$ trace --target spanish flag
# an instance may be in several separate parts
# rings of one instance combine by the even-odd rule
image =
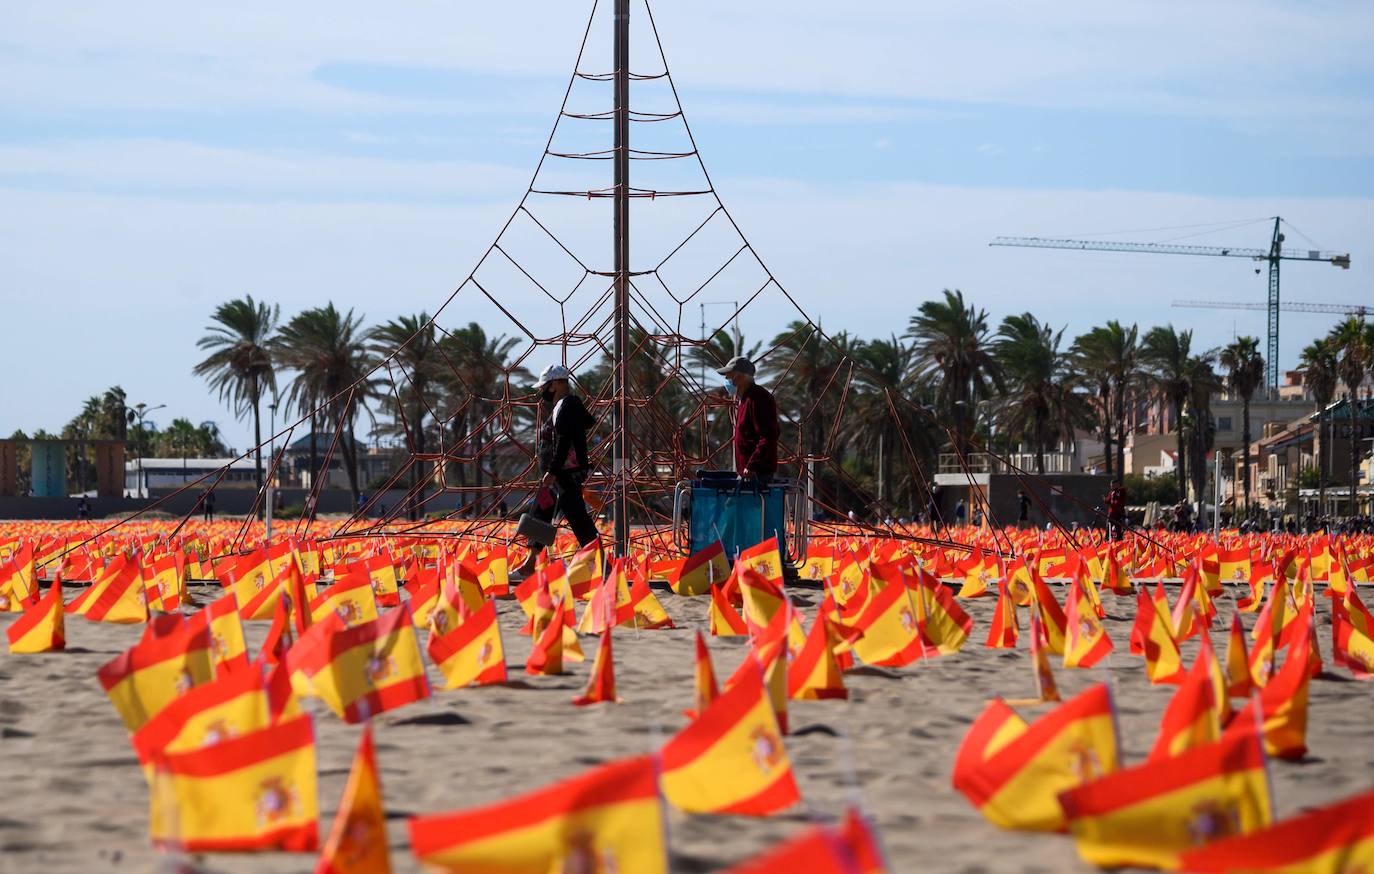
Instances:
[[[57,571],[54,576],[49,592],[30,606],[6,628],[9,651],[13,654],[33,654],[65,650],[64,604],[62,593],[61,571]]]
[[[534,792],[471,810],[413,817],[409,821],[410,843],[415,856],[427,869],[475,874],[547,874],[554,871],[618,871],[637,874],[664,874],[668,871],[666,834],[653,757],[646,756],[608,764]]]
[[[667,578],[674,595],[705,595],[713,585],[730,576],[730,564],[725,557],[725,549],[718,540],[709,546],[692,553],[678,570]]]
[[[1300,760],[1307,751],[1306,736],[1311,654],[1310,639],[1310,624],[1304,621],[1297,636],[1289,647],[1288,654],[1282,666],[1260,692],[1264,718],[1263,731],[1265,751],[1270,755],[1285,759]]]
[[[802,871],[812,874],[857,874],[861,869],[851,849],[840,832],[830,827],[817,825],[745,861],[726,870],[724,874],[795,874]]]
[[[1233,614],[1233,620],[1228,639],[1224,676],[1226,681],[1226,693],[1228,697],[1248,698],[1254,689],[1249,667],[1249,659],[1246,648],[1243,626],[1239,610]]]
[[[99,680],[129,732],[135,732],[170,702],[193,687],[209,681],[214,674],[209,635],[203,628],[188,624],[168,636],[142,641],[104,665],[96,672]]]
[[[927,647],[928,655],[947,655],[956,653],[961,650],[973,626],[972,620],[957,603],[949,590],[935,577],[923,569],[915,566],[910,573],[904,575],[904,582],[912,592],[912,600],[917,610],[917,617],[925,641],[931,645]]]
[[[387,612],[374,621],[342,629],[325,629],[329,633],[312,634],[302,637],[288,654],[288,666],[293,673],[299,672],[309,679],[314,691],[339,716],[349,723],[361,722],[377,714],[429,697],[430,690],[409,609],[404,605]]]
[[[32,603],[37,597],[37,587],[34,582],[35,570],[32,548],[26,545],[23,549],[17,551],[11,557],[0,561],[0,613],[9,612],[15,613],[22,612],[27,604]]]
[[[661,783],[665,797],[678,808],[691,813],[731,813],[763,816],[788,808],[800,799],[761,669],[745,670],[691,723],[664,746],[661,753]]]
[[[180,601],[185,591],[182,579],[182,562],[177,555],[168,554],[142,563],[141,572],[147,600],[150,610],[165,612],[177,612],[180,608]]]
[[[1132,581],[1121,565],[1114,550],[1108,548],[1103,581],[1103,588],[1110,590],[1116,595],[1126,596],[1134,594],[1135,588]]]
[[[989,559],[976,545],[967,557],[954,565],[963,576],[963,581],[957,597],[962,598],[980,597],[988,594],[989,584],[996,576],[996,558]]]
[[[1196,847],[1266,827],[1273,817],[1264,752],[1257,736],[1252,731],[1225,736],[1219,743],[1193,748],[1173,758],[1153,760],[1062,793],[1059,798],[1082,859],[1099,867],[1135,866],[1168,869],[1180,868],[1181,855]]]
[[[835,640],[824,611],[818,611],[804,645],[799,653],[788,663],[788,695],[794,699],[846,699],[848,695],[839,664],[833,649]]]
[[[1369,617],[1365,615],[1363,606],[1356,606],[1359,602],[1352,589],[1342,600],[1332,600],[1333,662],[1350,670],[1356,680],[1374,679],[1374,640],[1366,630],[1369,626]]]
[[[1097,612],[1089,601],[1085,588],[1093,585],[1083,576],[1079,576],[1070,585],[1066,622],[1066,638],[1063,659],[1064,666],[1071,668],[1092,668],[1113,651],[1113,644],[1099,620]]]
[[[909,591],[905,585],[889,583],[881,590],[869,597],[867,606],[855,625],[862,632],[862,637],[853,644],[853,652],[868,665],[902,666],[924,657],[927,653],[916,611]]]
[[[252,665],[244,669],[231,672],[191,689],[165,706],[132,735],[131,742],[140,763],[149,765],[157,756],[203,748],[268,727],[272,722],[266,682],[260,666]]]
[[[956,753],[952,774],[952,786],[965,794],[965,783],[971,775],[980,769],[985,761],[1026,730],[1027,724],[1002,698],[996,698],[987,704],[965,734]]]
[[[233,589],[238,604],[240,615],[245,620],[271,620],[276,614],[277,605],[281,600],[284,592],[294,584],[291,577],[300,575],[294,562],[284,562],[282,571],[260,586],[255,589],[244,582]],[[264,578],[255,572],[250,578],[255,585]]]
[[[378,618],[378,608],[369,577],[364,574],[354,573],[337,580],[309,604],[313,624],[318,622],[331,613],[336,614],[347,626],[356,626],[374,621]]]
[[[148,611],[139,563],[120,556],[110,563],[86,592],[66,606],[66,612],[83,616],[89,620],[125,624],[145,623],[148,619]]]
[[[230,590],[234,594],[241,611],[252,600],[256,594],[266,589],[275,576],[266,549],[258,548],[246,554],[232,558],[217,574],[223,587]],[[270,618],[270,611],[264,618]]]
[[[314,874],[389,874],[391,869],[380,780],[376,764],[371,723],[366,723],[364,727],[334,823],[316,866]]]
[[[526,663],[526,673],[533,675],[554,675],[563,673],[563,644],[567,599],[560,596],[550,609],[540,611],[535,618],[532,649]],[[548,593],[543,591],[543,597],[548,598]]]
[[[154,846],[192,852],[274,850],[313,852],[316,848],[318,811],[314,738],[310,717],[304,716],[193,751],[167,753],[154,758],[149,822]]]
[[[234,597],[231,593],[221,596],[187,618],[187,626],[197,631],[204,631],[208,636],[211,656],[217,676],[249,664],[243,628]]]
[[[783,564],[778,540],[775,536],[741,552],[736,561],[736,565],[742,564],[772,583],[780,592],[783,584]]]
[[[1243,545],[1233,549],[1219,550],[1217,554],[1219,580],[1223,583],[1248,583],[1252,572],[1251,551]]]
[[[1067,632],[1067,619],[1061,607],[1046,583],[1038,574],[1032,574],[1033,605],[1039,615],[1045,634],[1044,642],[1051,653],[1061,656],[1065,651]]]
[[[587,686],[582,694],[573,698],[573,705],[584,706],[596,703],[622,703],[616,693],[612,644],[612,629],[608,628],[602,633],[592,667]]]
[[[712,636],[729,637],[739,637],[748,635],[748,629],[744,619],[729,602],[725,594],[723,583],[711,587],[709,614],[709,631]]]
[[[1015,648],[1019,635],[1019,622],[1014,601],[1009,594],[1006,581],[1001,579],[998,583],[998,595],[985,646],[989,648]]]
[[[1046,650],[1044,627],[1038,613],[1032,610],[1030,625],[1030,658],[1034,671],[1037,697],[1031,703],[1040,703],[1057,702],[1061,699]]]
[[[1232,874],[1236,872],[1299,872],[1314,874],[1337,874],[1367,871],[1374,867],[1374,790],[1335,803],[1312,809],[1250,833],[1228,837],[1182,853],[1179,860],[1181,869],[1202,874]]]
[[[699,629],[695,633],[696,644],[694,670],[694,708],[683,713],[690,719],[694,719],[703,712],[718,695],[719,691],[709,651],[705,639]]]
[[[767,578],[750,568],[744,561],[737,562],[734,572],[743,600],[743,616],[751,631],[768,626],[774,615],[787,604],[781,582]]]
[[[431,633],[427,643],[427,652],[446,680],[446,688],[450,689],[473,685],[503,684],[507,678],[503,646],[494,602],[488,600],[482,608],[471,614],[454,629],[444,634]]]
[[[508,595],[510,591],[508,553],[506,544],[499,544],[476,562],[476,568],[480,584],[486,597],[498,597]]]
[[[1060,793],[1116,771],[1119,765],[1116,723],[1109,687],[1102,683],[1063,703],[1015,735],[963,777],[956,787],[995,825],[1007,829],[1054,832],[1062,830],[1067,825],[1058,800]]]
[[[1150,762],[1178,756],[1187,750],[1215,743],[1220,739],[1223,722],[1223,700],[1218,700],[1214,677],[1216,659],[1205,633],[1193,665],[1166,707],[1155,743],[1148,756]]]
[[[1159,598],[1151,598],[1141,589],[1137,599],[1137,629],[1143,628],[1143,639],[1141,643],[1146,661],[1147,676],[1152,684],[1180,684],[1185,674],[1177,643],[1174,639],[1167,610],[1167,602],[1161,604]],[[1156,594],[1160,593],[1160,584],[1156,583]]]

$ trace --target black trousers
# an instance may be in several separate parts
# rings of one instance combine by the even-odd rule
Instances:
[[[584,547],[598,539],[599,533],[588,512],[583,495],[582,483],[575,479],[566,475],[556,475],[558,496],[554,505],[546,509],[542,509],[536,506],[529,511],[532,516],[546,522],[551,522],[555,513],[560,513],[569,525],[580,546]],[[531,541],[530,548],[536,551],[541,547]]]

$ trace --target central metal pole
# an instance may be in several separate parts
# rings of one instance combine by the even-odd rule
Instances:
[[[630,538],[628,511],[628,483],[630,470],[629,445],[628,365],[626,355],[628,350],[629,218],[629,0],[614,0],[614,130],[613,137],[614,177],[613,221],[615,273],[614,298],[615,302],[613,356],[614,387],[613,430],[614,434],[613,461],[614,483],[613,487],[614,549],[617,556],[627,556]]]

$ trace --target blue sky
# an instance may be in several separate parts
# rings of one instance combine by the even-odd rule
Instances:
[[[1374,11],[1367,3],[1193,3],[915,4],[724,3],[714,0],[654,8],[680,97],[717,189],[779,281],[825,326],[871,336],[900,331],[920,301],[956,286],[997,318],[1028,309],[1073,333],[1109,318],[1193,326],[1202,346],[1264,331],[1263,313],[1170,309],[1173,297],[1261,301],[1264,282],[1246,261],[986,248],[997,233],[1161,240],[1206,231],[1165,229],[1283,215],[1321,247],[1352,252],[1352,270],[1300,264],[1285,270],[1285,299],[1360,303],[1374,296]],[[198,420],[215,419],[240,447],[248,434],[190,374],[197,339],[214,304],[245,292],[281,303],[284,315],[329,299],[377,319],[437,307],[468,273],[524,191],[562,96],[589,5],[565,0],[479,6],[432,1],[384,8],[365,3],[238,4],[204,10],[164,1],[90,5],[26,4],[8,14],[0,49],[0,282],[10,326],[0,431],[60,427],[88,396],[117,381],[137,400]],[[599,257],[604,209],[558,204],[549,207]],[[1284,318],[1283,366],[1331,319],[1293,314]],[[1269,231],[1260,221],[1187,241],[1263,247]],[[584,70],[608,70],[609,16],[594,23]],[[747,315],[746,334],[769,334],[792,314],[762,302]],[[636,125],[635,145],[675,149],[682,131],[669,125]],[[672,225],[662,204],[645,207],[643,258]],[[641,5],[635,3],[635,68],[657,70]],[[607,166],[549,167],[549,179],[601,186]],[[605,127],[560,128],[560,146],[592,148]],[[635,85],[635,104],[654,109],[671,100],[660,81]],[[606,86],[581,83],[572,105],[604,109]],[[451,318],[486,320],[491,310],[458,298]],[[687,178],[657,163],[635,178],[667,183]]]

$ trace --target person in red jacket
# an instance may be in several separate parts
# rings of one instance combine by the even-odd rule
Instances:
[[[753,480],[760,486],[767,486],[776,473],[778,458],[778,441],[780,430],[776,404],[772,393],[755,382],[756,367],[746,356],[736,356],[716,372],[726,379],[737,401],[733,440],[736,472],[742,480]]]

